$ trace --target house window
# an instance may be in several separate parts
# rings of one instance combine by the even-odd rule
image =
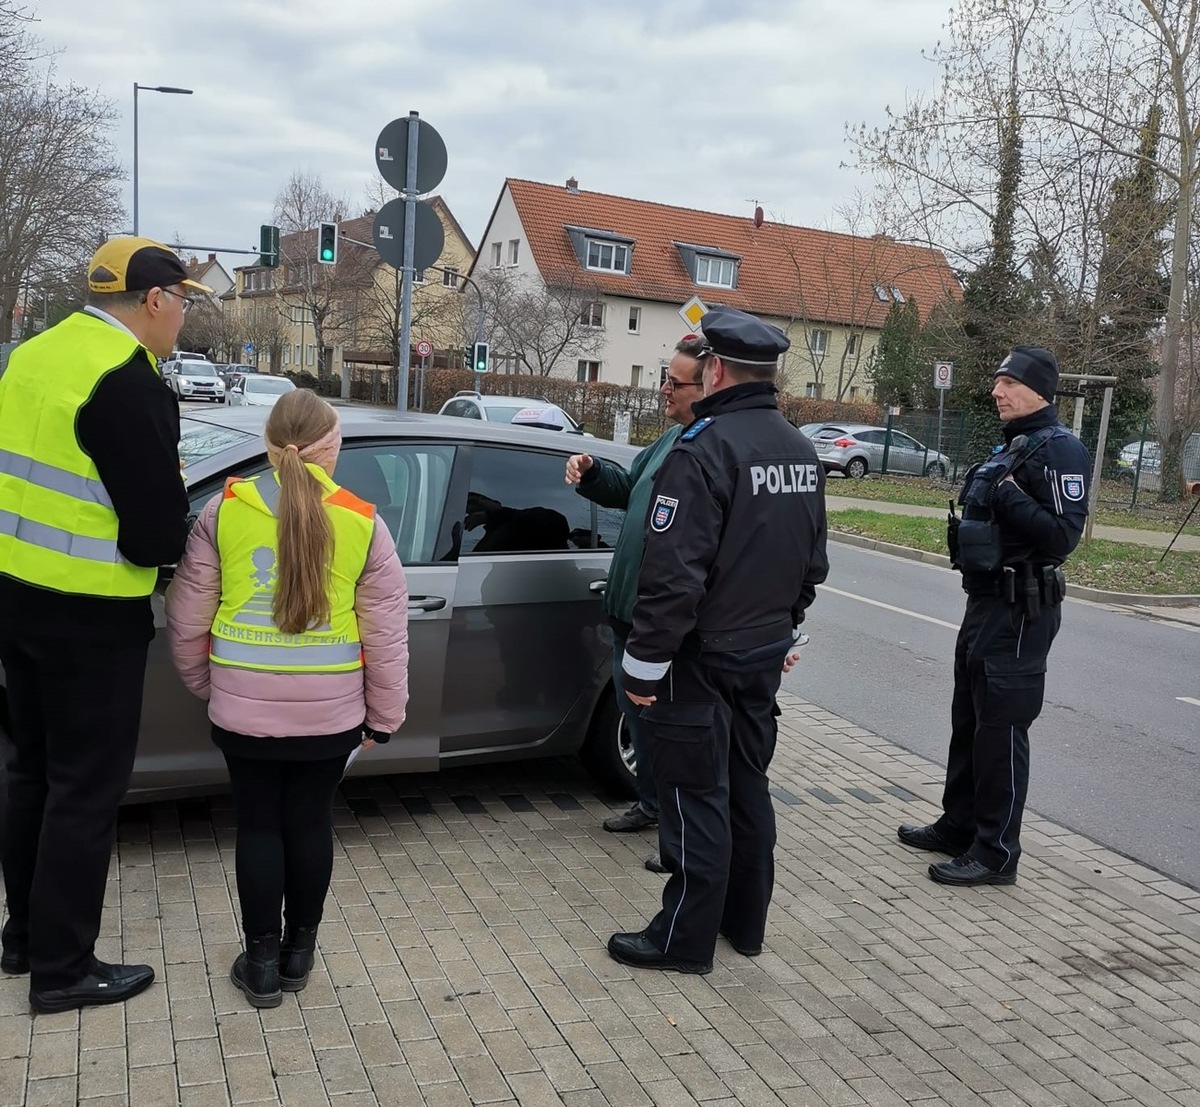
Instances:
[[[425,271],[423,268],[418,270],[414,270],[414,275],[413,277],[414,283],[424,284],[426,280]]]
[[[301,346],[297,343],[294,348],[293,362],[299,367],[302,363]]]
[[[634,364],[631,368],[630,381],[630,386],[634,388],[640,388],[642,379],[643,370],[643,366]]]
[[[882,302],[888,302],[889,298],[888,290],[879,284],[875,284],[874,289],[877,299]]]
[[[846,351],[848,355],[853,356],[858,353],[860,334],[852,334],[847,338]]]
[[[458,288],[459,270],[455,267],[448,267],[442,271],[443,286],[451,288]]]
[[[635,334],[640,332],[641,307],[630,307],[629,311],[628,328],[629,333]]]
[[[905,303],[905,298],[899,287],[892,287],[891,292],[892,298],[897,302],[902,304]]]
[[[851,386],[849,389],[849,400],[852,402],[856,400],[858,396],[859,390],[858,386]]]
[[[623,273],[627,272],[628,249],[625,245],[590,240],[588,243],[587,268],[591,270],[603,270]]]
[[[306,363],[309,365],[315,365],[315,359],[316,349],[314,344],[308,344],[306,352]]]
[[[820,399],[822,394],[823,386],[817,383],[810,382],[805,385],[805,396],[811,398]]]
[[[736,263],[730,259],[711,257],[701,255],[696,258],[696,283],[720,287],[733,288],[735,283],[736,269]]]
[[[282,353],[282,364],[287,365],[290,361],[290,347],[284,345]]]
[[[502,246],[501,242],[495,242],[491,244],[491,264],[493,268],[498,268],[501,266]]]
[[[602,301],[585,302],[581,311],[579,319],[582,326],[590,328],[602,328],[604,321],[604,305]]]
[[[810,333],[809,344],[810,350],[814,357],[822,357],[827,354],[830,332],[826,330],[814,330]]]
[[[595,382],[599,381],[600,369],[600,361],[582,360],[577,361],[577,380],[582,383]]]
[[[519,258],[519,249],[520,243],[519,239],[514,239],[508,241],[508,264],[511,266],[517,266]]]

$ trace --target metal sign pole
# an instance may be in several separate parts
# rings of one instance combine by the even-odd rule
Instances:
[[[945,389],[939,389],[938,429],[937,430],[937,452],[939,456],[943,454],[943,428]]]
[[[406,215],[404,231],[401,311],[401,330],[398,353],[399,363],[397,407],[402,413],[408,409],[409,364],[410,354],[413,272],[417,203],[417,188],[419,113],[411,111],[408,118],[407,162],[404,194]]]
[[[1098,498],[1104,451],[1106,442],[1113,394],[1113,386],[1110,382],[1105,388],[1102,407],[1098,444],[1095,454],[1084,538],[1084,542],[1090,542],[1092,536],[1095,508]],[[1083,398],[1081,393],[1080,407],[1082,407]]]

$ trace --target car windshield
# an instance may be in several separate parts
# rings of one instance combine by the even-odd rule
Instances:
[[[247,391],[269,394],[281,394],[293,390],[294,386],[291,381],[285,378],[259,378],[249,375],[245,378]]]
[[[526,404],[504,405],[489,403],[484,406],[489,421],[510,423],[517,413],[525,408]]]
[[[206,459],[249,439],[254,439],[256,435],[241,430],[214,425],[210,423],[184,417],[181,421],[181,436],[179,448],[180,459],[185,465]]]
[[[217,371],[215,367],[211,362],[203,361],[195,361],[187,360],[182,363],[181,368],[182,373],[190,377],[217,376]]]

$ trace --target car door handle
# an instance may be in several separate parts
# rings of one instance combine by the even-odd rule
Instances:
[[[432,596],[409,596],[408,605],[408,611],[436,611],[445,608],[447,602],[445,598]]]
[[[603,594],[606,590],[607,582],[606,578],[592,581],[588,586],[589,591],[593,593]]]

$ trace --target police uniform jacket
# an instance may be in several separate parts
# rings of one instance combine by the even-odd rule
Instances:
[[[827,572],[824,473],[811,442],[778,412],[773,384],[752,382],[724,389],[693,405],[696,420],[683,434],[658,471],[646,526],[645,552],[623,669],[627,689],[637,695],[651,695],[677,653],[738,654],[791,641]]]
[[[1060,565],[1076,547],[1082,535],[1087,517],[1091,462],[1087,448],[1064,427],[1041,444],[1012,471],[1013,482],[1001,482],[996,489],[993,507],[995,520],[1000,526],[1004,564]],[[1028,416],[1006,423],[1003,431],[1007,448],[1018,435],[1030,435],[1044,428],[1060,426],[1057,410],[1052,404]],[[964,587],[970,590],[975,582],[970,573],[964,574]]]

